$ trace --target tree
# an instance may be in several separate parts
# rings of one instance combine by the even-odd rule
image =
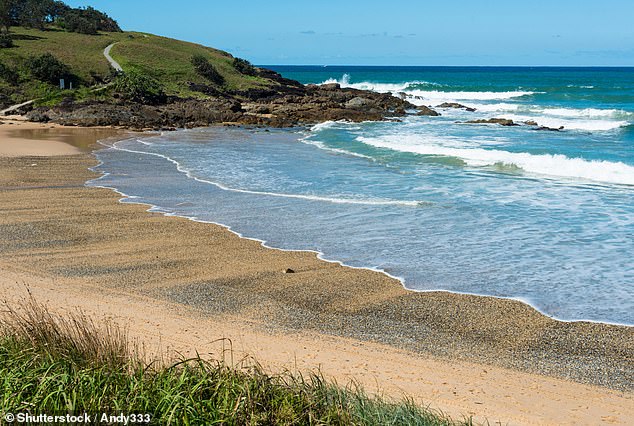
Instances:
[[[191,57],[191,62],[194,67],[195,71],[200,75],[212,82],[220,85],[224,83],[224,78],[208,60],[205,56],[198,54]]]
[[[60,26],[68,31],[86,34],[96,34],[100,31],[115,32],[120,32],[121,30],[117,22],[104,13],[90,7],[84,9],[82,8],[70,9],[64,12],[57,21]]]
[[[63,78],[68,78],[72,75],[68,66],[57,59],[57,58],[48,52],[37,57],[32,57],[27,60],[27,67],[33,76],[39,80],[45,82],[56,84]]]
[[[95,34],[99,31],[117,32],[121,31],[116,21],[106,14],[91,7],[83,8],[72,8],[58,0],[0,0],[0,28],[6,33],[11,26],[22,26],[44,30],[48,24],[55,23],[72,32],[80,32],[88,34]]]
[[[63,18],[59,19],[58,22],[60,26],[70,32],[75,32],[85,34],[95,35],[98,34],[98,30],[97,23],[85,17],[81,11],[77,10],[71,10],[64,14]]]
[[[13,5],[11,0],[0,0],[0,29],[3,33],[7,33],[11,25],[12,21],[11,17],[11,13]]]

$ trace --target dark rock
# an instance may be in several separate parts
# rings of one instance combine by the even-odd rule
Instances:
[[[489,119],[482,119],[466,121],[465,123],[472,124],[498,124],[504,126],[519,126],[514,121],[510,119],[498,118],[491,118]]]
[[[524,124],[532,126],[538,126],[538,123],[534,121],[530,120],[529,121],[525,121]]]
[[[10,114],[11,115],[24,115],[33,110],[34,108],[33,104],[26,104],[28,105],[24,105],[19,108],[15,109],[6,115]]]
[[[283,273],[288,274],[292,274],[296,272],[292,269],[288,268],[284,270]]]
[[[476,110],[475,108],[469,107],[466,106],[458,103],[452,102],[446,102],[436,106],[438,107],[436,108],[447,108],[464,109],[467,111],[471,112],[475,112]]]
[[[89,126],[116,126],[138,129],[148,128],[152,129],[176,127],[187,128],[226,123],[260,126],[289,127],[333,120],[346,120],[354,122],[385,120],[389,117],[406,115],[407,110],[417,108],[413,104],[389,94],[341,87],[338,83],[304,86],[299,83],[284,79],[272,71],[257,71],[262,75],[275,80],[280,85],[271,85],[265,88],[254,88],[242,91],[232,91],[211,86],[189,83],[190,89],[207,94],[207,99],[183,99],[172,97],[159,105],[146,105],[116,99],[101,103],[95,102],[77,102],[60,105],[42,112],[47,114],[51,120],[63,124]],[[439,115],[434,111],[424,109],[426,115]]]
[[[564,126],[560,126],[559,128],[554,128],[545,126],[541,126],[539,127],[538,127],[534,130],[545,131],[559,131],[564,130]]]
[[[360,97],[356,97],[344,103],[346,108],[351,108],[356,109],[365,107],[371,104],[373,102],[366,98]]]
[[[46,114],[46,109],[40,108],[31,111],[26,114],[26,117],[28,121],[34,122],[45,123],[50,121],[51,120],[47,113]]]
[[[419,112],[415,115],[422,116],[439,116],[440,114],[434,110],[426,106],[417,106],[416,108]]]
[[[323,84],[319,86],[322,90],[337,90],[341,89],[341,87],[339,83],[330,83],[326,84]]]

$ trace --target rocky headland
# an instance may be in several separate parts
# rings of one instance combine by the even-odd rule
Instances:
[[[312,124],[331,120],[370,121],[393,120],[409,114],[439,115],[433,110],[426,107],[422,108],[392,94],[345,88],[336,83],[320,85],[306,85],[284,78],[271,70],[258,69],[266,78],[277,82],[272,88],[230,92],[221,92],[210,86],[191,84],[191,88],[206,95],[207,99],[168,97],[161,102],[139,103],[117,98],[102,102],[76,102],[72,100],[64,101],[53,107],[37,107],[25,106],[23,112],[30,121],[41,122],[52,122],[64,125],[83,126],[115,126],[139,130],[152,129],[191,128],[219,124],[255,125],[277,127],[289,127]]]

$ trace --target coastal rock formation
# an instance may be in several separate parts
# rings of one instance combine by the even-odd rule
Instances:
[[[437,108],[447,108],[464,109],[467,111],[471,112],[475,112],[477,108],[468,107],[464,105],[458,103],[452,102],[445,102],[437,106]]]
[[[169,98],[163,104],[147,105],[117,99],[107,102],[65,102],[53,108],[36,108],[28,118],[35,121],[51,121],[67,125],[90,126],[116,126],[137,129],[154,129],[174,127],[189,128],[225,123],[282,127],[311,124],[332,120],[365,121],[379,121],[406,115],[408,110],[417,109],[415,105],[390,94],[341,87],[337,83],[305,86],[297,82],[283,78],[270,70],[267,77],[274,78],[278,85],[268,89],[255,89],[239,92],[221,92],[214,87],[190,84],[190,89],[202,92],[212,97],[206,100]],[[440,115],[427,107],[418,107],[421,115]]]
[[[537,127],[533,130],[552,131],[559,131],[564,130],[564,126],[561,126],[557,128],[553,127],[544,126],[540,126],[536,121],[530,120],[529,121],[525,121],[524,124]]]
[[[372,103],[367,98],[359,97],[355,97],[345,103],[345,107],[354,109],[359,108],[363,108],[367,106]]]
[[[556,128],[545,126],[540,126],[534,130],[547,131],[560,131],[564,129],[564,126],[559,126],[561,127]]]
[[[514,122],[514,121],[510,119],[498,118],[492,118],[488,119],[484,119],[470,120],[465,122],[465,123],[470,124],[498,124],[504,126],[518,126],[518,124]]]
[[[415,115],[422,116],[440,116],[440,114],[434,110],[426,106],[422,105],[416,107],[418,111],[419,112]]]

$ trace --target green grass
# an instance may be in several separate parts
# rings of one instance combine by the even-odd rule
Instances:
[[[205,98],[204,94],[189,90],[189,83],[211,84],[195,72],[191,59],[192,55],[199,54],[205,56],[224,78],[225,84],[218,89],[222,91],[240,91],[252,88],[262,88],[278,84],[260,77],[240,74],[232,65],[233,57],[225,52],[196,44],[153,35],[134,32],[112,33],[102,33],[98,35],[87,35],[67,32],[56,29],[44,31],[19,27],[11,27],[11,33],[16,47],[0,49],[0,63],[20,68],[20,83],[18,87],[14,87],[0,79],[0,95],[10,99],[12,103],[43,97],[48,98],[42,103],[49,106],[51,99],[57,99],[51,92],[58,89],[51,85],[41,83],[32,78],[24,68],[24,64],[29,57],[49,52],[69,66],[74,74],[79,77],[86,86],[95,85],[96,81],[111,79],[112,71],[102,52],[111,43],[116,43],[111,52],[111,56],[120,63],[125,71],[138,71],[157,79],[169,96]]]
[[[0,413],[30,412],[35,415],[43,413],[56,415],[106,412],[112,414],[146,413],[152,416],[152,424],[306,425],[454,425],[449,419],[420,407],[409,401],[397,403],[366,395],[360,387],[352,385],[345,389],[328,382],[316,374],[304,377],[285,374],[273,376],[265,374],[259,366],[252,364],[232,368],[222,362],[205,360],[199,357],[167,365],[163,363],[145,364],[135,347],[130,345],[128,336],[112,323],[96,324],[83,314],[75,314],[64,317],[53,315],[44,307],[31,300],[17,310],[9,309],[2,319],[0,341]]]
[[[190,96],[204,96],[189,90],[187,83],[211,84],[195,72],[191,59],[196,54],[205,56],[225,79],[225,90],[244,90],[250,88],[265,87],[271,83],[259,77],[243,75],[236,71],[232,65],[233,57],[225,52],[192,43],[151,35],[134,33],[131,37],[115,45],[111,52],[111,56],[121,65],[124,70],[135,70],[151,76],[162,83],[167,94],[185,97]]]
[[[102,52],[109,44],[127,38],[125,33],[103,33],[99,35],[93,36],[56,30],[44,31],[19,27],[12,27],[11,32],[16,47],[5,49],[0,49],[0,61],[20,67],[29,56],[37,56],[47,52],[52,54],[70,67],[75,74],[85,81],[92,81],[91,73],[105,78],[110,75],[110,67]]]

